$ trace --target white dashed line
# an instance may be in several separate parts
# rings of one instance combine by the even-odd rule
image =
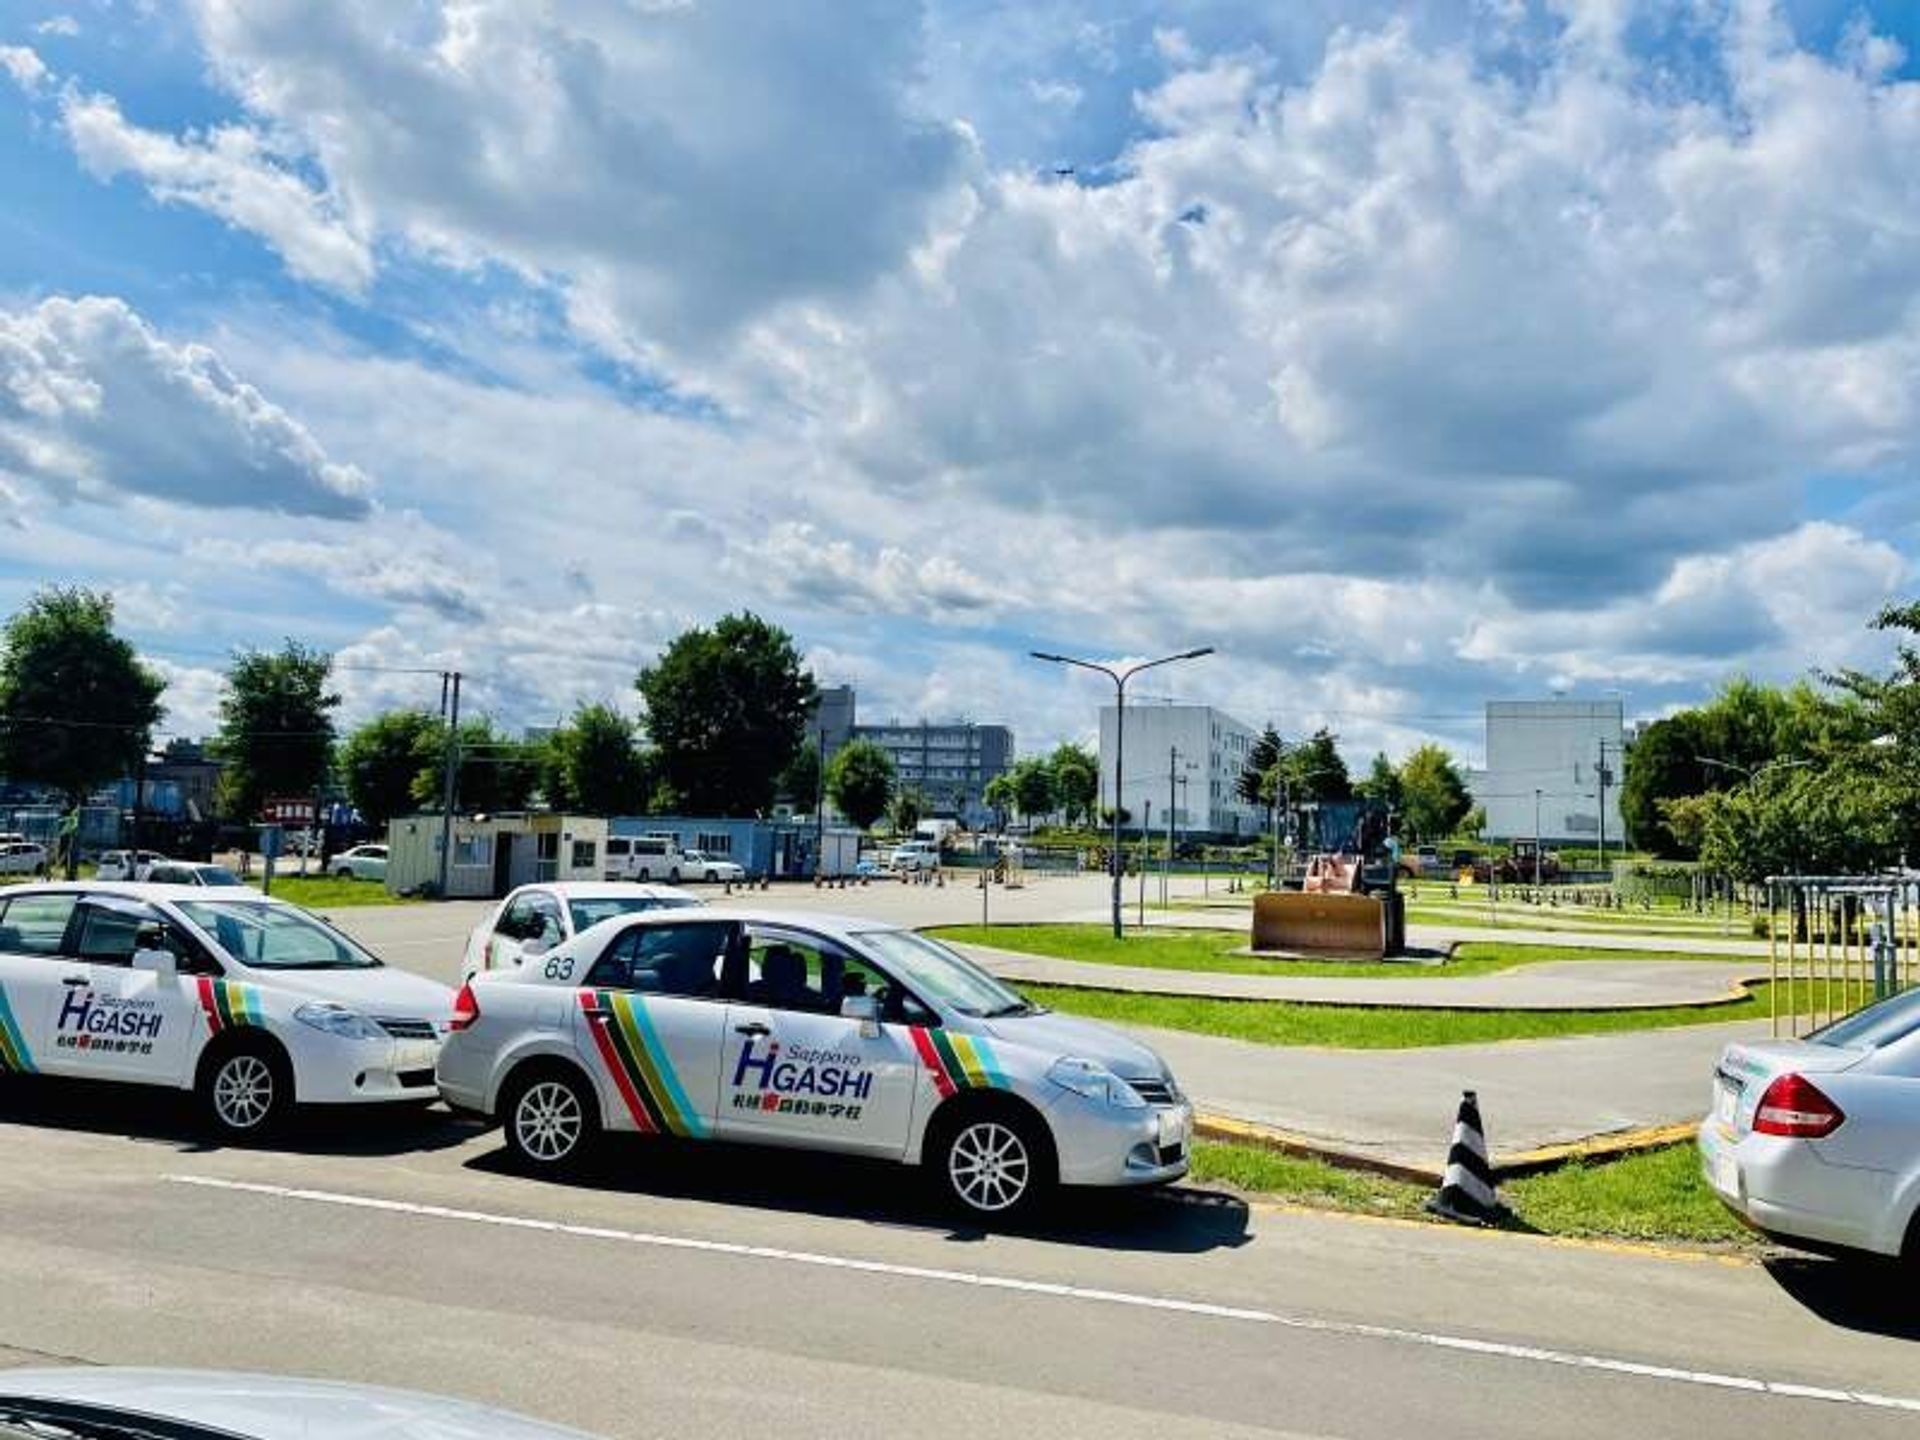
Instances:
[[[337,1192],[190,1175],[167,1175],[170,1183],[313,1203],[679,1251],[687,1251],[1161,1311],[1331,1335],[1377,1340],[1675,1383],[1745,1391],[1770,1396],[1920,1413],[1920,1399],[1650,1364],[1609,1357],[1467,1337],[1176,1298],[941,1268],[900,1264],[815,1252],[593,1226]]]

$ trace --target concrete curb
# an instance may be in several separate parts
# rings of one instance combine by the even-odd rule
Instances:
[[[1196,1114],[1195,1135],[1201,1139],[1249,1145],[1287,1155],[1422,1186],[1438,1188],[1442,1178],[1441,1170],[1376,1157],[1267,1125],[1216,1114]],[[1562,1145],[1544,1147],[1493,1160],[1494,1177],[1501,1182],[1547,1172],[1576,1161],[1606,1163],[1692,1139],[1698,1130],[1697,1121],[1597,1135]]]

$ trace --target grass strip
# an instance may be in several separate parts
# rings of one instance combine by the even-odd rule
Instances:
[[[1514,1213],[1513,1228],[1557,1237],[1609,1239],[1674,1244],[1757,1247],[1761,1244],[1722,1206],[1705,1183],[1692,1144],[1678,1144],[1605,1163],[1573,1162],[1554,1171],[1502,1185],[1502,1196]],[[1225,1186],[1250,1195],[1316,1209],[1408,1219],[1421,1218],[1429,1191],[1416,1185],[1275,1152],[1254,1145],[1201,1140],[1195,1144],[1190,1183]]]
[[[1632,1032],[1768,1018],[1771,985],[1761,982],[1744,999],[1711,1007],[1664,1007],[1636,1010],[1447,1010],[1302,1004],[1274,1001],[1243,1001],[1117,992],[1022,983],[1018,989],[1038,1003],[1061,1012],[1121,1025],[1169,1029],[1274,1046],[1313,1046],[1344,1049],[1399,1049]],[[1818,998],[1814,986],[1802,980],[1783,992],[1784,1010],[1812,1011]]]
[[[273,884],[273,896],[308,909],[317,910],[419,903],[413,898],[393,895],[383,883],[320,875],[276,874]],[[258,878],[249,882],[258,886]]]

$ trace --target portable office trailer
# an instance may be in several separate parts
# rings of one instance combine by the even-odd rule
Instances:
[[[452,823],[452,855],[447,869],[446,898],[485,898],[501,896],[520,885],[545,881],[601,880],[608,823],[602,818],[546,813],[521,813],[489,816],[455,817]],[[394,894],[436,893],[440,885],[443,816],[428,813],[399,818],[389,822],[387,840],[389,851],[386,886]]]

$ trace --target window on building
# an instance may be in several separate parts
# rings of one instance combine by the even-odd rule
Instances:
[[[452,864],[459,867],[483,867],[492,865],[493,837],[488,834],[467,834],[455,836]]]
[[[576,870],[593,869],[597,864],[597,842],[590,839],[573,841],[571,849],[571,868]]]
[[[699,832],[696,836],[696,848],[711,857],[726,857],[731,855],[731,832]]]

